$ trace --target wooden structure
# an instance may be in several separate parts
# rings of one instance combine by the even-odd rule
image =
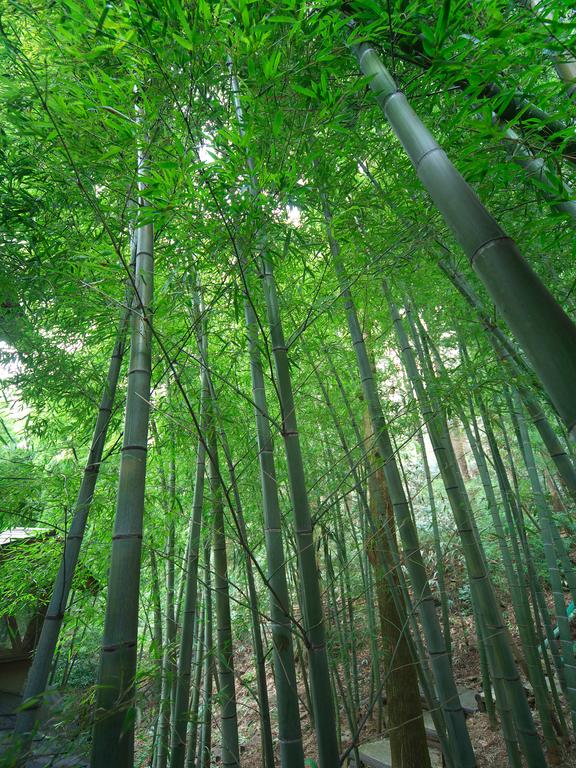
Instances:
[[[38,593],[36,602],[23,608],[14,614],[0,614],[0,704],[3,698],[8,698],[21,693],[36,645],[38,641],[47,605],[47,595]],[[55,536],[57,532],[49,529],[29,528],[15,528],[0,533],[0,560],[5,561],[14,556],[22,556],[22,548]]]

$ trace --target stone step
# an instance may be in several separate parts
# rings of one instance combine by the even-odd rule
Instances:
[[[366,768],[392,768],[392,763],[390,745],[388,738],[365,744],[360,746],[358,751],[360,760],[360,765]],[[432,768],[442,768],[443,764],[442,754],[439,749],[430,746],[429,751]],[[350,766],[354,768],[361,768],[355,764],[353,752],[351,758]]]
[[[457,691],[462,708],[465,714],[469,716],[479,712],[478,699],[480,693],[474,689],[470,689],[464,686],[457,686]],[[421,702],[423,707],[426,708],[427,704],[426,700],[423,695],[423,692],[420,688]]]

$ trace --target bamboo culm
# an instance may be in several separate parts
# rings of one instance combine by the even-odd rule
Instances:
[[[576,327],[522,256],[513,240],[509,238],[485,208],[414,111],[375,51],[369,44],[362,42],[352,46],[361,70],[370,80],[370,86],[379,105],[416,169],[418,176],[468,256],[473,267],[508,325],[525,351],[533,367],[570,433],[576,429],[576,403],[573,394],[576,384]]]
[[[141,554],[149,415],[151,367],[151,305],[153,294],[153,223],[145,220],[138,226],[135,277],[135,298],[132,314],[131,344],[124,432],[108,585],[106,612],[97,686],[95,718],[90,768],[124,768],[132,763],[134,755],[134,683],[136,671]],[[144,183],[139,180],[140,214],[144,216],[146,207]],[[146,157],[139,151],[138,170],[140,179],[146,174]]]
[[[200,543],[206,459],[206,449],[203,436],[199,437],[197,448],[195,478],[191,517],[188,534],[188,555],[186,565],[184,603],[178,662],[178,669],[174,713],[172,725],[170,757],[170,768],[183,768],[185,760],[192,659],[193,651],[193,631],[194,623],[197,619],[198,569],[200,553]],[[200,426],[206,425],[205,411],[209,395],[206,366],[202,362],[201,377],[201,405]]]
[[[208,443],[210,487],[213,513],[213,545],[216,603],[218,664],[219,694],[221,717],[222,761],[223,768],[240,768],[240,759],[234,671],[234,661],[229,592],[228,569],[224,523],[224,512],[220,484],[220,473],[213,407],[210,402],[209,409]]]

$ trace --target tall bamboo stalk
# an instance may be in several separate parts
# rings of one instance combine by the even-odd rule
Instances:
[[[283,768],[303,768],[304,759],[294,658],[290,609],[290,599],[286,575],[285,558],[281,527],[282,523],[278,495],[272,437],[270,427],[264,377],[258,341],[258,327],[255,310],[251,299],[245,286],[244,306],[256,427],[266,549],[270,589],[270,607],[272,638],[274,650],[274,664],[280,750],[280,761]],[[245,270],[247,265],[242,253],[241,267]]]
[[[451,646],[450,619],[448,597],[445,574],[444,560],[441,543],[436,503],[429,464],[422,430],[419,430],[417,435],[426,482],[431,515],[436,561],[436,566],[438,577],[438,588],[441,606],[443,629],[447,652],[451,656],[452,651]]]
[[[211,538],[209,534],[204,541],[204,572],[205,594],[206,616],[204,636],[203,693],[203,707],[201,733],[201,738],[199,744],[199,751],[198,768],[209,768],[210,764],[212,720],[212,684],[213,676],[212,672],[214,660],[213,641],[212,594],[211,551]]]
[[[208,442],[209,454],[209,473],[213,515],[213,544],[216,602],[218,664],[219,694],[221,717],[221,730],[222,764],[225,768],[240,768],[240,759],[234,671],[234,654],[231,621],[228,573],[228,563],[224,525],[224,512],[220,484],[220,474],[213,407],[210,402],[209,409]]]
[[[190,724],[186,750],[186,768],[196,768],[197,764],[196,755],[200,727],[199,718],[199,711],[201,688],[202,666],[202,662],[204,650],[204,633],[205,623],[207,619],[206,610],[206,604],[204,600],[201,615],[201,621],[195,622],[195,639],[194,674],[192,699],[190,709]]]
[[[137,651],[140,569],[148,429],[151,368],[151,339],[150,316],[153,291],[153,225],[146,213],[145,187],[142,179],[146,174],[147,161],[143,151],[138,152],[138,166],[141,220],[138,228],[135,279],[135,299],[132,317],[131,347],[124,431],[110,568],[105,622],[99,670],[91,761],[92,768],[124,768],[132,763],[134,750],[134,730],[135,714],[134,703]]]
[[[263,768],[274,768],[275,763],[271,724],[264,649],[262,639],[260,616],[258,608],[258,596],[254,576],[253,560],[249,547],[242,503],[237,481],[235,465],[224,428],[211,378],[209,377],[211,396],[211,401],[215,416],[220,443],[222,447],[228,470],[235,506],[234,517],[244,556],[246,571],[253,643],[258,693],[257,698],[260,718]]]
[[[198,619],[197,611],[198,571],[202,513],[204,494],[205,462],[206,451],[204,435],[199,436],[197,447],[194,490],[191,516],[188,534],[187,559],[184,576],[185,582],[184,603],[178,660],[177,683],[171,735],[170,768],[183,768],[185,760],[189,703],[194,630],[194,624]],[[207,425],[205,411],[209,395],[207,370],[204,362],[201,363],[201,408],[200,423],[201,429]]]
[[[392,562],[389,543],[384,532],[387,527],[392,531],[392,546],[394,546],[394,510],[386,482],[377,441],[373,441],[374,437],[370,419],[367,414],[366,434],[368,442],[367,448],[370,471],[368,482],[371,515],[375,525],[379,548],[373,539],[371,546],[371,559],[374,569],[376,596],[379,610],[386,680],[385,686],[388,704],[387,717],[392,760],[392,764],[415,768],[430,766],[430,758],[422,714],[418,686],[418,679],[409,647],[404,634],[407,630],[403,625],[402,616],[398,613],[391,591],[396,586],[394,576],[387,580],[385,574]]]

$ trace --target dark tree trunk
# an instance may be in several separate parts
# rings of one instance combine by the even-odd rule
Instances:
[[[370,448],[368,454],[370,470],[368,483],[369,491],[369,504],[373,525],[373,533],[368,543],[368,554],[374,573],[378,608],[380,619],[387,701],[387,722],[393,768],[430,768],[430,761],[419,693],[417,670],[406,635],[408,628],[401,620],[394,597],[393,590],[397,589],[397,578],[393,569],[394,558],[391,549],[396,539],[393,509],[379,454]],[[372,441],[372,427],[366,418],[366,434],[368,441]],[[389,534],[385,533],[388,526]]]

